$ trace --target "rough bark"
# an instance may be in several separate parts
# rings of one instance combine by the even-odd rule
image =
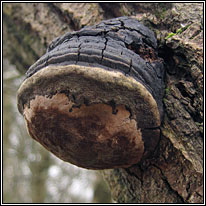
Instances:
[[[161,129],[162,133],[159,145],[152,157],[144,161],[127,169],[104,170],[103,173],[110,186],[114,200],[118,202],[137,203],[203,203],[203,4],[197,3],[92,3],[3,3],[3,36],[4,43],[3,47],[4,57],[17,66],[18,71],[25,72],[46,50],[46,48],[53,39],[69,31],[80,29],[86,25],[92,25],[102,20],[120,16],[133,16],[155,32],[159,43],[158,55],[165,59],[166,74],[165,81],[166,86],[164,100],[163,100],[165,111]]]

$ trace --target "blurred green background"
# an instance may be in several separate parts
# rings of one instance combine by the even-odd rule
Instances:
[[[28,136],[23,118],[18,112],[16,104],[16,92],[23,80],[24,76],[17,71],[14,65],[10,65],[7,59],[3,57],[3,203],[108,203],[112,202],[110,192],[100,173],[97,171],[82,169],[65,162],[57,158],[52,154],[47,151],[38,143]]]

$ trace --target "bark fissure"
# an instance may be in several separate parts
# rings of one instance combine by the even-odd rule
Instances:
[[[62,10],[58,7],[54,4],[56,3],[47,3],[48,7],[49,7],[57,14],[61,21],[62,21],[68,24],[72,30],[77,30],[79,29],[78,24],[74,24],[76,23],[74,22],[71,15],[67,12],[62,12]]]
[[[168,187],[168,190],[173,193],[177,196],[177,200],[179,199],[181,202],[178,203],[185,203],[185,199],[180,195],[182,194],[177,193],[179,192],[175,190],[171,185],[164,173],[160,167],[154,164],[150,165],[158,169],[160,172],[162,176],[162,179],[167,187]]]
[[[132,177],[134,177],[141,183],[141,187],[143,190],[143,180],[142,173],[140,173],[141,177],[140,177],[134,172],[133,172],[128,168],[129,169],[125,169],[128,174]],[[138,167],[138,166],[137,165],[137,167]]]

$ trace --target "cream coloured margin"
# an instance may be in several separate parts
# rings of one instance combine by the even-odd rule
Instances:
[[[159,112],[156,101],[155,100],[148,90],[140,83],[136,81],[133,77],[127,76],[126,76],[122,73],[118,71],[111,71],[98,67],[94,67],[75,65],[56,65],[54,66],[50,65],[38,71],[24,81],[20,87],[17,94],[17,101],[19,105],[19,100],[26,89],[31,88],[37,87],[38,85],[39,80],[44,78],[48,79],[53,77],[57,75],[61,76],[61,75],[65,76],[66,75],[75,74],[82,77],[93,80],[101,82],[106,84],[110,83],[111,84],[120,86],[125,88],[131,92],[137,92],[140,97],[144,99],[144,102],[147,102],[149,105],[151,115],[156,118],[156,122],[160,123]]]

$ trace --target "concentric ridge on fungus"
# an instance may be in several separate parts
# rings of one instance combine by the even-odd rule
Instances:
[[[86,27],[78,31],[67,33],[52,42],[44,55],[30,67],[23,82],[18,91],[18,109],[24,117],[30,136],[40,143],[47,149],[63,160],[84,168],[93,169],[102,169],[128,167],[151,155],[159,141],[161,119],[163,114],[162,101],[164,86],[163,78],[164,72],[163,63],[157,54],[157,45],[154,33],[134,19],[127,17],[122,17],[104,21],[94,26]]]

